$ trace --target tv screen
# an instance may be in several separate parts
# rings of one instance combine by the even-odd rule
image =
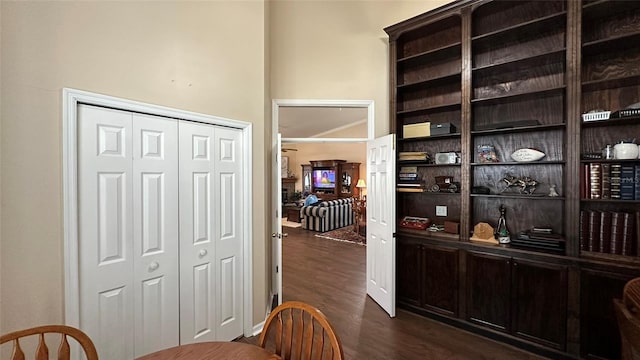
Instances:
[[[325,188],[331,189],[335,188],[335,170],[313,170],[313,178],[314,188],[320,189]]]

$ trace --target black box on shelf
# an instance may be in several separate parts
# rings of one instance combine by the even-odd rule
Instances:
[[[443,123],[441,124],[431,124],[430,127],[430,134],[431,136],[436,135],[441,135],[453,133],[456,131],[456,126],[450,123]]]

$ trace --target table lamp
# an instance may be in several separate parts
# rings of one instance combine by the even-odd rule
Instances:
[[[363,197],[362,194],[362,189],[366,188],[366,184],[364,179],[359,179],[355,187],[359,189],[359,195],[361,201]]]

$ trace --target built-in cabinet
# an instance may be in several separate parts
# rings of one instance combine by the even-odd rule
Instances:
[[[414,189],[398,188],[396,198],[398,222],[405,216],[427,217],[439,225],[448,220],[460,223],[460,234],[443,235],[397,226],[397,301],[400,306],[548,356],[620,358],[619,339],[611,299],[620,297],[625,281],[640,274],[638,251],[640,197],[626,199],[588,196],[585,170],[594,164],[616,165],[640,170],[640,159],[598,159],[604,147],[632,138],[640,139],[640,110],[615,118],[618,111],[640,102],[640,2],[596,0],[574,1],[498,1],[470,0],[455,2],[384,29],[389,34],[390,64],[390,127],[396,135],[398,179],[415,176],[422,182]],[[549,228],[561,238],[557,249],[491,245],[470,241],[475,225],[481,222],[496,226],[500,205],[506,207],[507,223],[512,236],[535,227]],[[629,213],[629,251],[611,250],[611,246],[588,247],[584,242],[584,213]],[[525,162],[511,156],[517,149],[534,149],[545,155],[540,159]],[[582,114],[600,110],[611,111],[609,119],[594,120]],[[426,122],[432,133],[415,135],[414,128]],[[441,192],[443,176],[451,179],[456,186]],[[446,216],[436,216],[436,206],[447,206]],[[427,153],[427,159],[417,160],[405,154]],[[435,124],[450,130],[433,132]]]

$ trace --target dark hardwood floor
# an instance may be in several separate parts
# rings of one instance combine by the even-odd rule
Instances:
[[[315,237],[313,232],[295,228],[283,228],[288,235],[283,242],[283,301],[296,300],[303,301],[318,307],[330,320],[342,342],[346,359],[544,359],[538,356],[402,310],[398,308],[396,318],[391,318],[372,300],[366,295],[365,274],[366,248],[360,245]],[[256,342],[256,337],[244,341]]]

